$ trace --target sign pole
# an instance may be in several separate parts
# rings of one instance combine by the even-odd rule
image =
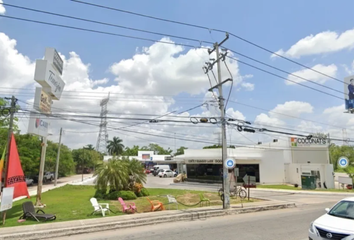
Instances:
[[[58,185],[57,184],[58,173],[59,163],[60,153],[61,143],[62,131],[62,127],[60,130],[59,143],[57,157],[56,162],[55,175],[54,186]]]
[[[42,146],[41,156],[39,173],[37,189],[36,203],[34,204],[37,206],[42,206],[41,200],[42,190],[43,180],[45,161],[46,152],[47,140],[47,136],[43,137]]]
[[[7,178],[9,158],[11,138],[13,133],[13,128],[14,114],[16,109],[16,105],[17,99],[13,96],[12,95],[11,101],[10,114],[10,118],[8,135],[8,139],[6,152],[5,163],[4,184],[4,187],[8,186],[7,185]],[[3,226],[5,224],[6,216],[6,211],[4,211],[2,215],[2,221]],[[8,98],[4,98],[8,100],[10,99]]]

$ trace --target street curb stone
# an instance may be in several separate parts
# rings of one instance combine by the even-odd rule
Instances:
[[[157,224],[169,222],[184,221],[205,220],[208,218],[229,215],[243,214],[248,213],[272,210],[276,210],[296,207],[295,203],[280,203],[276,204],[243,208],[237,207],[233,207],[227,210],[219,209],[191,210],[177,211],[172,215],[166,215],[146,217],[128,220],[117,221],[85,225],[85,220],[80,221],[81,226],[70,227],[45,230],[36,231],[36,226],[33,226],[32,231],[2,235],[0,237],[1,240],[24,240],[47,239],[72,235],[96,232],[101,231],[112,230]]]

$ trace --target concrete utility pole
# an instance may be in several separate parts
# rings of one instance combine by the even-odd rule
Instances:
[[[9,100],[11,99],[11,106],[9,110],[10,114],[9,128],[8,135],[7,145],[5,161],[5,165],[4,182],[4,187],[7,187],[7,176],[10,151],[10,147],[11,139],[13,131],[13,127],[14,115],[16,110],[16,106],[17,100],[13,95],[12,98],[6,98],[4,99]],[[6,215],[6,211],[4,211],[3,214],[2,219],[3,217],[3,226],[5,223]],[[0,179],[0,183],[1,185],[1,181]]]
[[[221,127],[222,147],[222,151],[223,173],[223,190],[224,194],[223,201],[223,209],[230,209],[230,177],[229,170],[226,166],[227,154],[226,128],[224,101],[222,87],[222,85],[228,81],[232,81],[232,79],[229,79],[222,81],[220,62],[220,60],[225,60],[225,56],[219,53],[219,48],[229,37],[228,33],[225,38],[222,42],[214,44],[214,48],[212,50],[208,50],[209,54],[215,51],[216,53],[216,60],[212,63],[207,63],[208,67],[207,66],[207,71],[212,69],[215,63],[217,64],[217,68],[218,84],[208,90],[212,92],[214,88],[218,88],[219,96],[219,105],[221,113]]]
[[[57,184],[58,173],[59,163],[60,153],[61,143],[62,131],[62,127],[60,130],[59,144],[58,149],[56,162],[55,175],[54,186],[58,185]]]

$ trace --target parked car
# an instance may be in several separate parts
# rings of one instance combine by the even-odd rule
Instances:
[[[30,178],[26,177],[26,182],[27,186],[32,186],[34,182],[34,180]]]
[[[159,172],[158,175],[160,178],[163,177],[174,177],[178,176],[175,174],[177,173],[169,169],[160,169],[163,170]]]
[[[158,172],[164,171],[164,169],[156,169],[158,170],[154,170],[153,175],[156,176],[160,173]]]
[[[354,197],[350,197],[343,199],[334,205],[331,209],[327,208],[325,210],[327,213],[323,215],[311,223],[308,234],[310,240],[335,239],[354,239]]]
[[[44,182],[49,181],[53,181],[54,179],[54,173],[49,172],[45,172],[43,178],[43,180]]]

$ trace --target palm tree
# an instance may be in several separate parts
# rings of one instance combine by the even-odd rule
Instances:
[[[97,176],[96,181],[96,188],[100,190],[107,190],[107,187],[110,186],[110,188],[116,190],[116,191],[125,190],[128,188],[129,182],[129,174],[128,167],[126,162],[118,159],[113,158],[107,162],[103,162],[97,165],[94,176]]]
[[[144,168],[141,162],[136,159],[132,159],[131,161],[128,157],[122,157],[122,162],[123,160],[126,164],[128,169],[128,173],[131,178],[134,182],[141,183],[146,183],[146,175],[144,171]]]
[[[108,142],[107,149],[109,153],[109,154],[114,155],[121,155],[123,153],[124,149],[124,145],[122,143],[122,139],[121,139],[118,137],[113,137],[113,140],[109,140]]]
[[[88,144],[85,148],[84,146],[84,149],[91,150],[95,150],[94,146],[92,144]]]

